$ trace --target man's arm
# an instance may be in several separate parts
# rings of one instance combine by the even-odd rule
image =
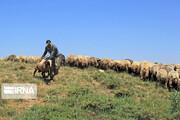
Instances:
[[[42,56],[41,55],[40,62],[43,58],[47,53],[47,49],[45,47],[45,50]]]

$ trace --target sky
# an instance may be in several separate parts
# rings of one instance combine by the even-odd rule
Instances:
[[[180,1],[178,0],[0,0],[0,57],[6,57],[12,54],[32,56],[41,56],[45,50],[46,40],[51,40],[58,48],[59,52],[67,56],[72,53],[76,55],[92,56],[100,58],[109,58],[113,60],[130,59],[137,61],[146,61],[176,64],[180,63]]]

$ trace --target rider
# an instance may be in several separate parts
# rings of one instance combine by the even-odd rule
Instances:
[[[52,66],[50,72],[50,76],[52,81],[53,79],[52,71],[53,73],[55,70],[55,59],[59,53],[58,54],[58,50],[56,46],[52,44],[53,43],[49,40],[46,41],[47,47],[46,45],[45,50],[41,58],[40,57],[40,62],[47,53],[48,51],[50,54],[50,56],[45,59],[48,60],[52,60]]]

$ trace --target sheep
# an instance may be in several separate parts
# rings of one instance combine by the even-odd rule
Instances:
[[[131,69],[132,61],[133,60],[127,59],[123,60],[116,60],[111,62],[111,65],[114,70],[114,67],[116,71],[120,72],[121,71],[125,71],[131,73]]]
[[[14,59],[14,62],[21,62],[20,56],[16,56]]]
[[[122,71],[126,71],[128,66],[127,67],[127,62],[124,60],[118,60],[116,65],[117,69],[118,72]]]
[[[170,71],[168,74],[168,85],[169,89],[174,88],[176,88],[177,90],[179,78],[179,74],[178,71]]]
[[[82,67],[83,61],[82,63],[83,59],[83,56],[82,55],[78,55],[76,61],[75,59],[75,64],[73,64],[77,67],[83,68]]]
[[[89,59],[89,65],[95,67],[99,67],[99,66],[100,59],[99,58],[91,57]]]
[[[171,64],[166,64],[162,66],[162,68],[167,70],[169,72],[176,69],[176,66]]]
[[[158,63],[156,64],[152,67],[151,74],[152,72],[151,77],[151,78],[153,81],[157,81],[156,74],[157,76],[157,71],[161,69],[163,65],[164,64]]]
[[[34,62],[34,57],[33,56],[29,56],[27,59],[27,63],[31,63]]]
[[[70,54],[67,58],[66,60],[66,64],[70,66],[74,66],[75,64],[75,62],[77,58],[74,54]]]
[[[111,64],[110,64],[109,68],[114,70],[117,71],[117,67],[116,69],[117,64],[117,60],[111,60]]]
[[[106,70],[110,68],[111,66],[111,60],[108,58],[103,58],[105,59],[101,59],[100,62],[99,68]]]
[[[180,69],[180,64],[175,64],[175,70],[178,69]]]
[[[136,61],[134,61],[131,66],[132,71],[134,75],[139,75],[140,73],[140,62]]]
[[[140,61],[140,73],[141,79],[146,80],[144,79],[149,79],[149,73],[150,69],[149,65],[150,63],[146,61],[142,61],[141,63]]]
[[[129,59],[124,59],[127,60],[132,64],[133,62],[133,60]]]
[[[16,57],[16,55],[12,55],[8,56],[6,60],[9,61],[7,60],[11,61],[15,61],[14,60]]]
[[[36,56],[33,58],[33,62],[38,62],[40,60],[41,56]]]
[[[131,69],[133,61],[129,59],[126,59],[124,60],[125,64],[126,72],[131,73],[132,71],[132,69]]]
[[[83,69],[85,67],[89,67],[89,61],[90,57],[88,56],[83,56],[82,63]]]
[[[50,72],[50,67],[52,66],[52,62],[53,61],[49,60],[46,62],[46,60],[44,59],[42,59],[41,62],[38,62],[35,68],[33,76],[35,76],[35,74],[37,71],[38,69],[38,72],[42,72],[43,79],[44,78],[45,78],[49,76]],[[48,73],[48,76],[45,76],[45,73]],[[46,63],[45,65],[45,61]]]
[[[157,80],[156,84],[157,86],[159,82],[159,85],[164,85],[165,88],[167,88],[168,78],[168,72],[164,69],[160,69],[159,71],[158,69],[156,76]]]
[[[153,73],[153,66],[157,65],[156,64],[151,62],[143,61],[141,62],[140,63],[140,73],[141,79],[146,80],[144,79],[149,79],[149,80],[153,78],[151,77]]]
[[[26,62],[27,64],[27,56],[25,55],[20,55],[20,58],[22,62]]]
[[[148,63],[149,69],[149,79],[153,80],[153,76],[152,78],[153,72],[153,67],[158,64],[150,62]]]

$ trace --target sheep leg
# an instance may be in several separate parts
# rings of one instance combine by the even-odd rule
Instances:
[[[36,70],[35,68],[33,76],[35,76],[36,71],[37,73],[37,68]]]

